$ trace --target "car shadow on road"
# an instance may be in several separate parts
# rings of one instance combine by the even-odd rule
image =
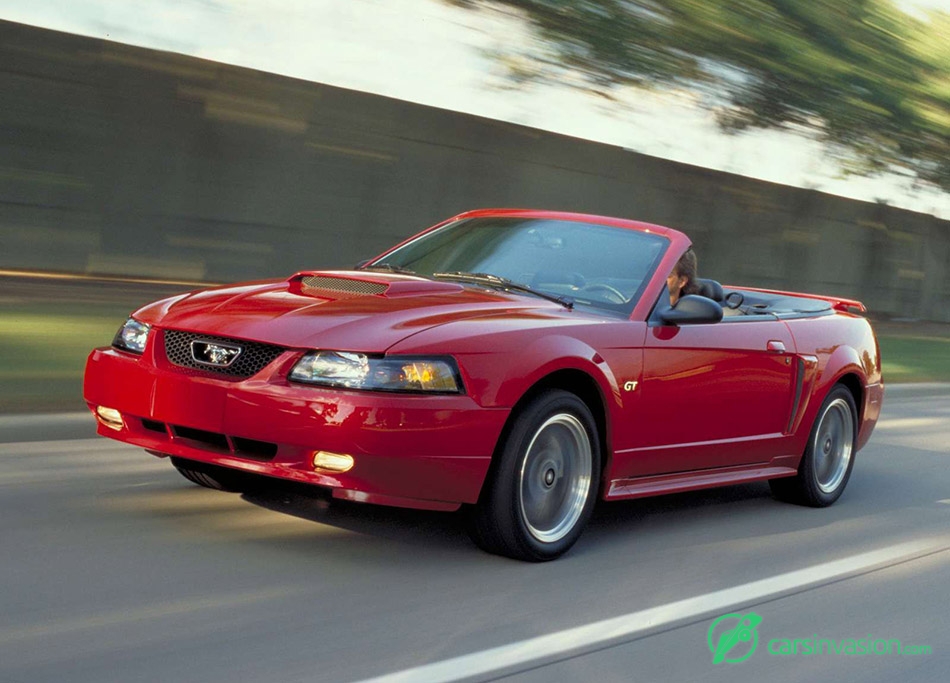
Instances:
[[[468,536],[468,514],[466,508],[454,513],[412,510],[336,500],[323,493],[291,486],[270,489],[242,495],[246,502],[265,509],[363,536],[373,537],[411,546],[424,546],[428,549],[475,549]],[[747,484],[629,501],[599,502],[582,539],[582,544],[590,550],[618,535],[627,536],[643,527],[646,522],[653,526],[659,525],[669,530],[692,524],[695,520],[706,519],[711,508],[718,508],[715,514],[722,516],[757,514],[747,508],[773,504],[766,484]]]
[[[423,545],[429,548],[457,548],[471,545],[466,532],[464,514],[415,510],[336,500],[321,491],[315,492],[291,486],[274,488],[242,495],[245,501],[260,507],[307,521],[366,536],[376,537],[408,545]]]
[[[680,543],[730,541],[852,523],[861,518],[882,513],[880,498],[874,494],[883,487],[874,471],[859,473],[860,485],[846,492],[841,501],[827,509],[808,508],[779,502],[773,499],[766,481],[623,501],[599,502],[581,540],[572,553],[597,553],[620,542],[670,543],[674,534]],[[288,486],[242,495],[245,501],[258,507],[334,529],[432,552],[476,550],[467,533],[467,510],[453,513],[422,511],[335,500],[326,493],[306,487]],[[920,505],[916,497],[912,500],[890,501],[891,506],[903,507]],[[345,536],[334,539],[334,543],[353,542]]]

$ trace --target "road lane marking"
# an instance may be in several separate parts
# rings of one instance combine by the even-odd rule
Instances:
[[[513,643],[364,680],[360,683],[453,683],[482,681],[510,675],[646,636],[653,633],[685,625],[739,606],[755,604],[941,552],[950,550],[950,538],[927,538],[863,553],[667,604]]]

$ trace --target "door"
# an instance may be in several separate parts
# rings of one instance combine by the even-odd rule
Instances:
[[[716,324],[648,327],[644,346],[641,391],[634,415],[629,416],[636,425],[629,449],[614,455],[623,469],[616,474],[629,477],[767,462],[783,452],[794,392],[794,341],[785,323],[780,320],[727,318]]]

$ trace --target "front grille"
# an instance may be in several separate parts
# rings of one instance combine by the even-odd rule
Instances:
[[[385,292],[389,285],[384,283],[372,282],[361,280],[328,276],[306,276],[301,279],[302,285],[307,288],[318,289],[355,294],[370,295],[379,294]]]
[[[221,374],[238,378],[245,378],[254,376],[286,350],[282,347],[262,343],[173,330],[164,330],[164,345],[166,356],[171,363],[180,367]],[[191,342],[197,340],[239,346],[242,351],[228,367],[216,366],[199,363],[192,357]]]

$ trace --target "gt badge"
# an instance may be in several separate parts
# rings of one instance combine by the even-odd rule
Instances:
[[[638,382],[636,381],[628,381],[624,383],[623,387],[625,391],[633,391],[636,389]]]
[[[237,358],[242,352],[242,347],[199,339],[192,341],[190,345],[192,358],[196,362],[200,364],[217,367],[229,367]]]

